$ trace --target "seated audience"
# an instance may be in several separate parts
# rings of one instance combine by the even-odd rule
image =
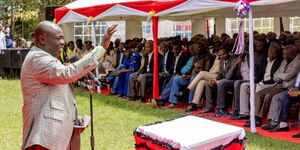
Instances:
[[[296,77],[298,72],[299,72],[300,66],[300,60],[297,49],[296,50],[295,46],[289,45],[290,46],[286,46],[283,50],[283,55],[284,59],[279,68],[274,75],[274,79],[275,83],[273,86],[266,88],[258,92],[256,92],[255,97],[255,109],[256,123],[255,121],[256,126],[261,126],[262,120],[265,116],[266,117],[268,112],[272,97],[277,94],[289,88],[295,84]],[[245,126],[249,126],[250,125],[250,121],[245,122]]]
[[[256,63],[255,68],[255,74],[257,74],[257,72],[263,71],[264,74],[261,81],[259,77],[255,78],[256,88],[256,92],[257,92],[263,89],[271,86],[275,83],[274,78],[273,79],[275,73],[280,66],[283,59],[282,56],[282,50],[280,46],[277,42],[272,42],[269,48],[267,62],[259,64],[260,63]],[[250,112],[249,107],[250,99],[249,101],[250,95],[250,91],[249,85],[250,87],[250,82],[246,82],[241,85],[240,89],[240,93],[235,93],[240,95],[240,99],[239,97],[240,102],[239,115],[237,118],[232,118],[238,120],[245,119],[249,119],[249,114]]]
[[[196,42],[194,46],[195,58],[193,62],[192,68],[186,73],[184,75],[178,76],[175,77],[173,83],[171,87],[171,90],[169,98],[170,106],[169,104],[168,108],[173,108],[177,107],[178,100],[177,95],[174,95],[180,91],[180,86],[186,86],[190,84],[190,83],[200,71],[207,71],[212,67],[214,59],[212,55],[207,51],[205,40],[201,41],[203,42]],[[190,104],[192,101],[192,95],[191,98],[189,101]],[[192,92],[189,94],[193,94]]]

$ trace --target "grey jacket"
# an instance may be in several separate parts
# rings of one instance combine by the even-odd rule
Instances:
[[[239,67],[233,67],[233,64],[236,62],[237,58],[238,57],[232,56],[227,60],[226,66],[225,64],[225,69],[224,67],[224,63],[226,63],[222,60],[221,59],[220,66],[220,71],[216,78],[216,80],[226,79],[229,80],[236,80],[240,78],[241,78],[240,71]]]
[[[284,88],[293,87],[296,81],[297,75],[300,70],[300,55],[298,55],[287,65],[288,61],[284,59],[281,64],[278,70],[275,72],[274,77],[275,82],[278,81],[283,81],[281,82],[282,88]]]

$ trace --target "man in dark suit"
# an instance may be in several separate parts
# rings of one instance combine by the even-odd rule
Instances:
[[[222,82],[222,79],[230,80],[237,79],[239,76],[239,70],[237,67],[233,66],[236,61],[236,59],[235,57],[230,55],[228,50],[224,49],[219,50],[218,55],[219,56],[221,60],[220,65],[220,71],[216,78],[213,80],[209,81],[209,82],[206,86],[205,84],[206,96],[206,103],[205,107],[206,107],[202,113],[214,112],[214,100],[213,93],[218,87],[218,97],[223,97],[221,98],[225,99],[226,91],[222,90],[223,91],[219,91],[219,86],[222,85],[224,80]],[[217,116],[225,116],[227,115],[225,111],[222,108],[221,110],[221,105],[223,105],[224,104],[219,104],[220,110],[219,109],[216,113]]]
[[[170,51],[170,48],[169,43],[165,41],[162,41],[159,45],[159,54],[160,52],[159,59],[159,85],[162,85],[164,81],[165,80],[171,77],[172,69],[172,62],[174,58],[174,56],[171,49]],[[146,83],[148,87],[152,85],[153,83],[153,78],[152,76],[147,78],[147,83]]]
[[[145,48],[145,49],[148,53],[145,58],[145,62],[143,67],[140,71],[139,73],[138,80],[140,84],[139,93],[138,95],[141,102],[144,102],[145,100],[146,85],[147,81],[148,78],[152,78],[153,76],[154,57],[153,50],[153,43],[154,42],[150,41],[146,43]],[[158,57],[161,59],[161,56],[160,53]],[[159,70],[161,70],[161,66],[159,66]],[[130,82],[132,82],[131,80]]]
[[[170,94],[172,84],[175,77],[181,75],[181,70],[185,65],[186,64],[188,59],[189,59],[189,56],[182,52],[182,48],[181,44],[175,43],[173,43],[172,52],[173,58],[172,62],[172,66],[170,68],[171,77],[165,79],[162,85],[162,92],[159,99],[153,100],[152,99],[152,104],[155,106],[163,106]]]

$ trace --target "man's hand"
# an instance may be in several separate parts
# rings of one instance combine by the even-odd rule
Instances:
[[[109,46],[111,39],[112,36],[117,30],[118,25],[117,24],[113,24],[115,25],[110,26],[107,30],[105,35],[104,36],[100,45],[105,49],[107,49]]]
[[[291,88],[290,87],[289,92],[294,91],[298,91],[298,88]]]
[[[84,123],[84,119],[80,116],[78,116],[79,125],[82,126]],[[80,134],[84,132],[85,128],[80,128],[78,129]]]
[[[159,73],[159,77],[168,77],[169,75],[170,74],[164,73]]]
[[[117,76],[124,72],[123,68],[122,70],[117,71],[115,74],[115,76]]]
[[[242,62],[242,60],[239,56],[239,58],[237,58],[236,62],[233,64],[234,68],[238,67],[238,64],[239,66]]]
[[[185,80],[189,80],[191,77],[191,75],[182,75],[182,78]]]
[[[291,89],[290,89],[288,93],[289,95],[290,96],[294,98],[298,97],[299,95],[300,97],[300,92],[297,88],[293,88]]]
[[[211,87],[215,87],[217,85],[217,81],[215,80],[211,80],[210,79],[209,84]]]
[[[142,77],[142,73],[141,75],[140,73],[137,79],[139,81],[141,81]]]

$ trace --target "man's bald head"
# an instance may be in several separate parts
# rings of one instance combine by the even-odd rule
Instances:
[[[52,55],[55,56],[59,55],[62,50],[62,49],[64,46],[64,37],[62,29],[56,24],[49,21],[43,21],[36,26],[34,33],[34,37],[36,46],[48,52]]]
[[[44,21],[40,23],[36,26],[34,33],[35,41],[37,44],[39,41],[39,36],[44,35],[52,34],[53,32],[57,30],[61,30],[61,28],[56,24],[52,22],[48,21]]]
[[[284,59],[291,60],[292,60],[297,56],[298,52],[296,47],[292,45],[289,45],[283,48],[283,55]]]

